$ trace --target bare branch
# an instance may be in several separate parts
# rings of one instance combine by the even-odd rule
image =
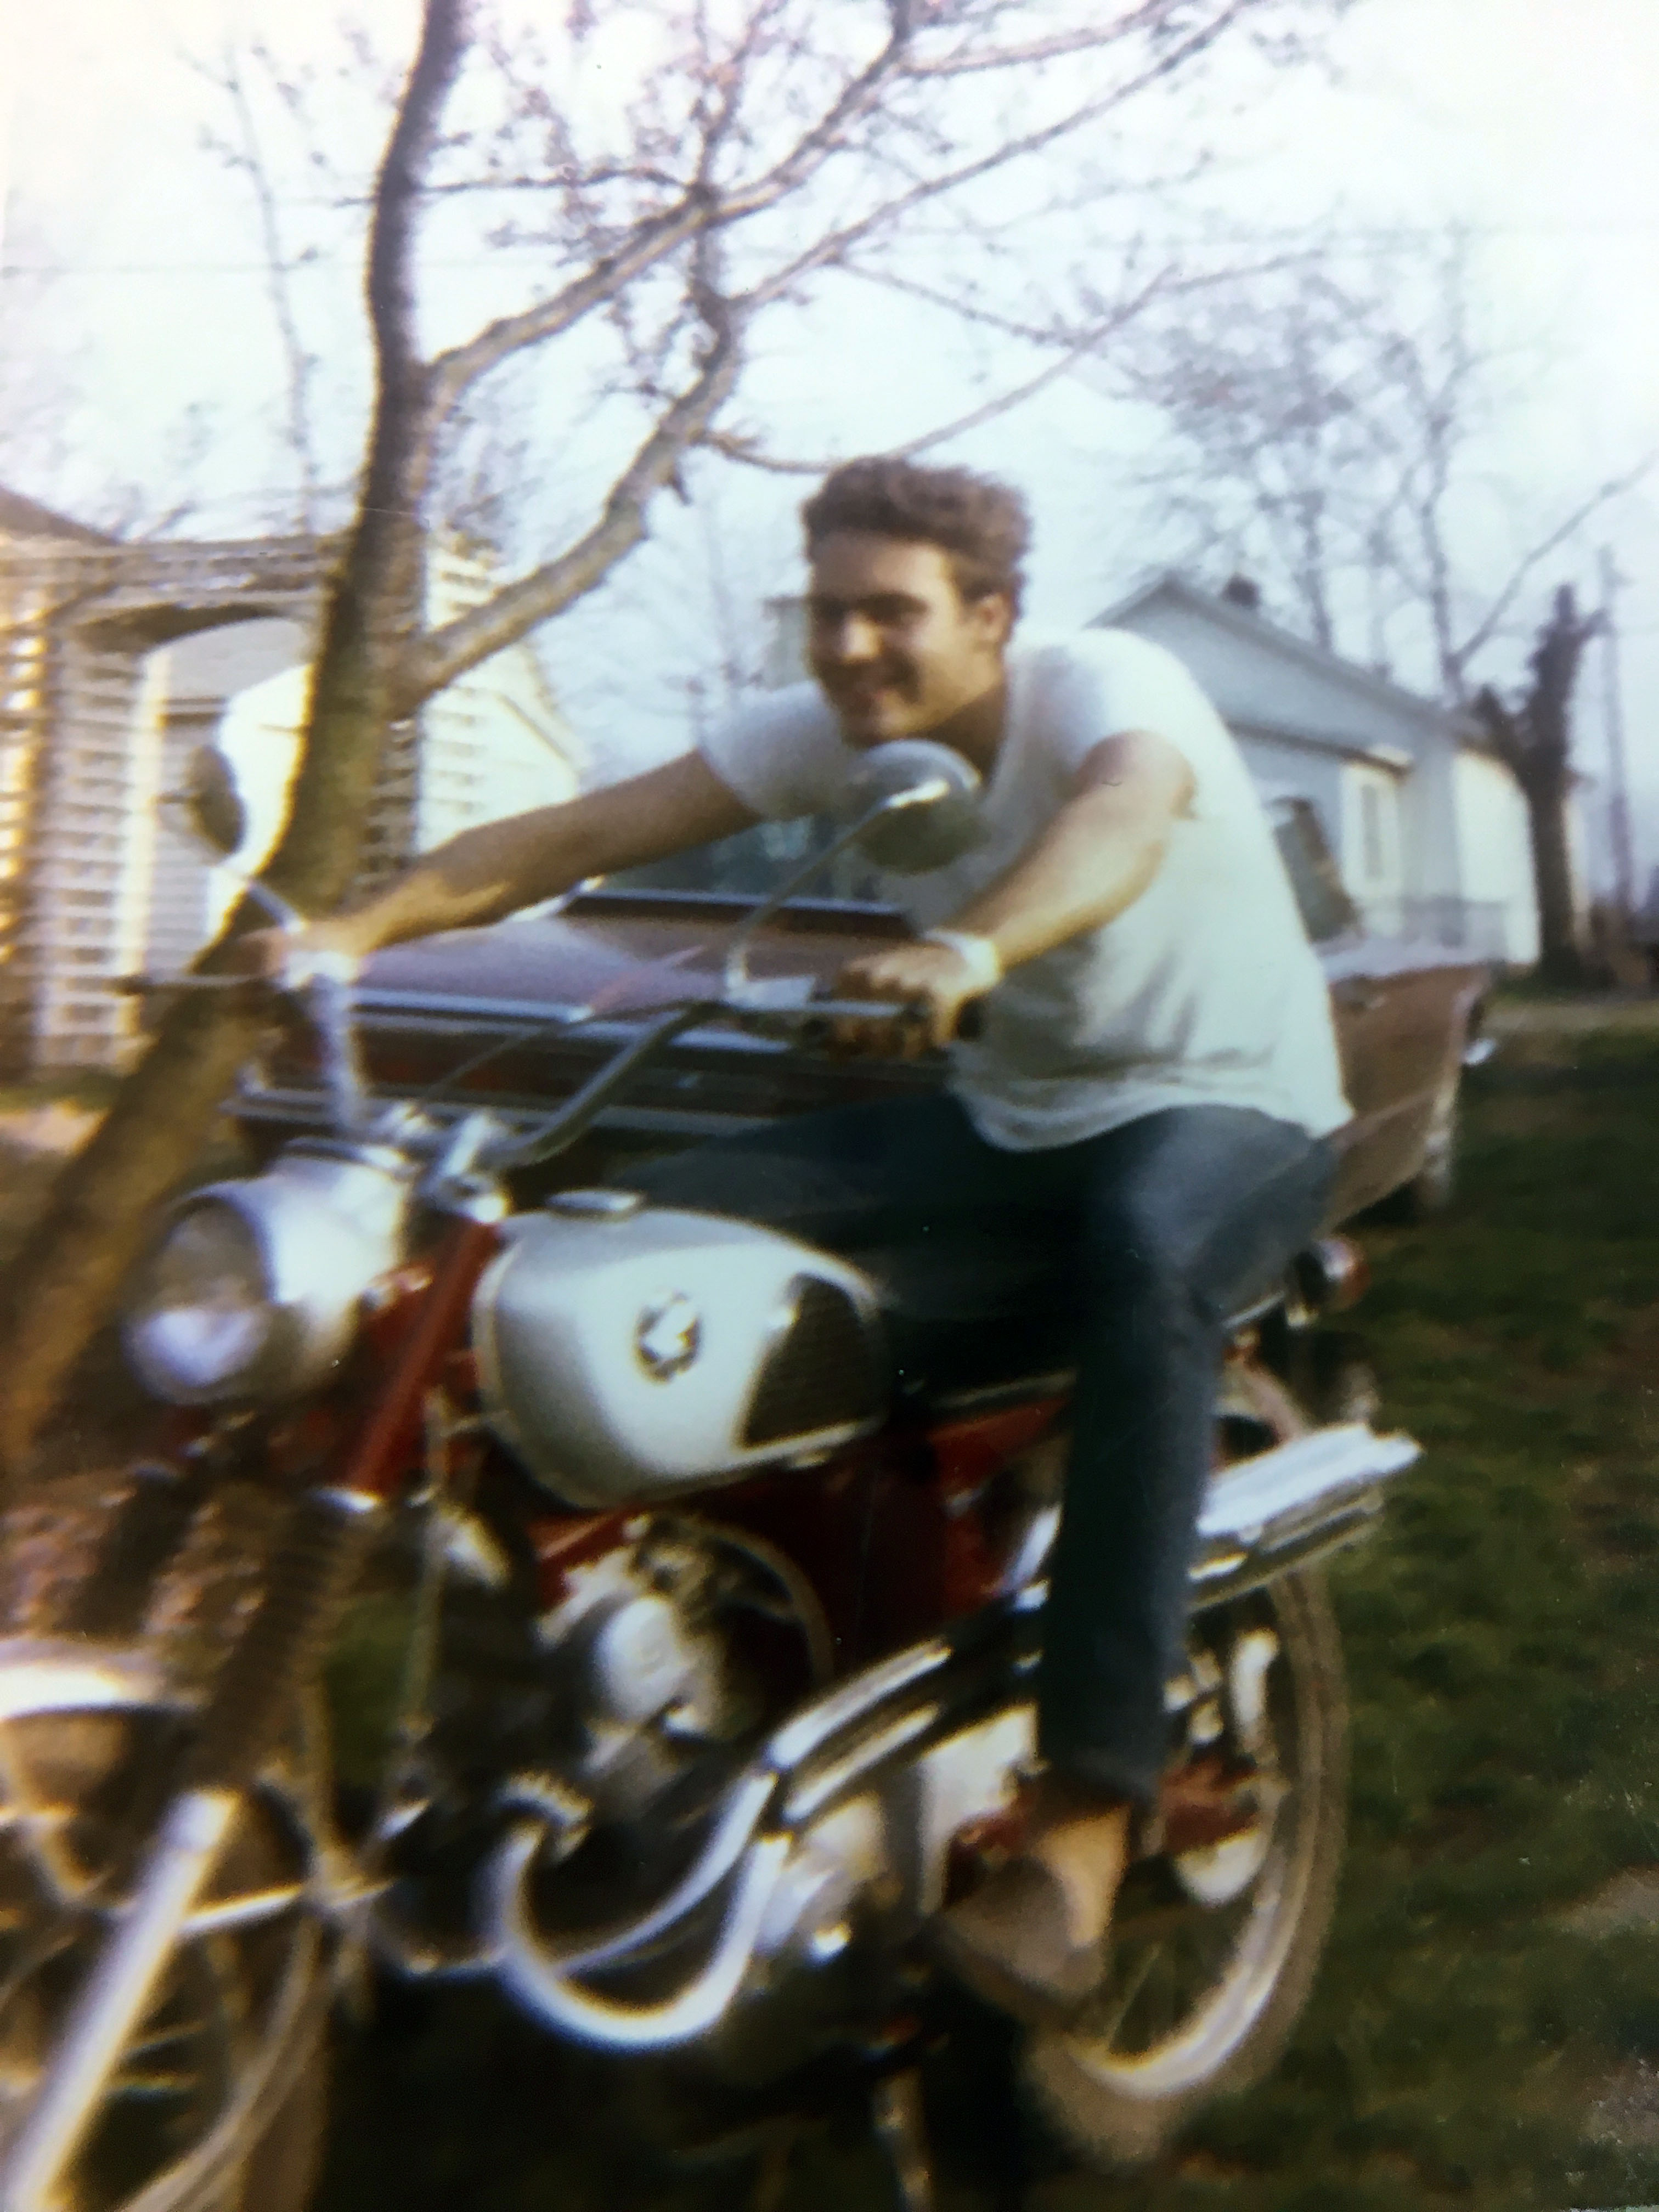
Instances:
[[[1566,542],[1605,504],[1634,489],[1659,463],[1659,451],[1654,451],[1624,473],[1605,481],[1546,537],[1522,556],[1488,608],[1486,614],[1456,650],[1460,669],[1489,642],[1516,599],[1528,576]]]
[[[807,249],[750,291],[749,297],[757,307],[788,295],[804,276],[817,270],[843,262],[852,248],[879,232],[893,228],[915,210],[1022,160],[1041,153],[1110,113],[1127,98],[1152,82],[1161,69],[1079,106],[1055,121],[1016,138],[1006,140],[984,155],[919,182],[885,200],[859,220],[819,236]]]
[[[239,133],[240,145],[222,149],[225,158],[246,180],[252,194],[264,266],[267,295],[276,325],[287,368],[288,442],[300,476],[299,500],[293,520],[296,527],[308,532],[317,529],[321,485],[310,411],[310,388],[319,362],[305,345],[295,312],[291,283],[295,265],[285,252],[278,200],[244,79],[234,53],[228,51],[211,76],[233,108]],[[264,49],[255,46],[255,57],[264,57]]]
[[[1015,410],[1073,368],[1118,327],[1133,318],[1160,284],[1156,278],[1142,296],[1125,305],[1108,323],[1094,326],[1069,343],[1058,358],[1045,364],[1039,372],[974,410],[889,450],[895,457],[911,458],[945,444]],[[832,459],[787,459],[760,453],[752,441],[733,434],[710,432],[702,442],[738,463],[772,474],[823,476],[836,465]]]
[[[368,247],[366,291],[376,361],[378,398],[364,489],[365,507],[389,512],[404,492],[404,455],[394,452],[422,409],[428,382],[418,351],[413,245],[423,175],[437,138],[444,106],[465,52],[470,32],[470,0],[425,0],[422,41],[378,175]],[[422,477],[431,465],[429,451],[416,465]]]
[[[689,448],[706,439],[708,426],[734,387],[741,365],[742,317],[725,304],[707,299],[702,305],[714,339],[694,382],[667,408],[612,487],[598,523],[567,551],[495,594],[485,605],[425,637],[398,673],[395,712],[403,717],[471,667],[507,646],[591,590],[645,534],[645,516],[651,497],[673,479],[678,465]]]
[[[1146,0],[1146,3],[1108,28],[1094,26],[983,52],[969,52],[936,58],[915,57],[906,64],[906,76],[949,78],[1031,66],[1098,49],[1109,41],[1115,42],[1144,29],[1153,28],[1170,14],[1167,0]],[[1218,36],[1237,15],[1250,5],[1252,0],[1240,0],[1224,9],[1211,36]]]
[[[469,386],[513,352],[558,336],[649,269],[672,255],[704,228],[732,223],[769,208],[802,185],[836,149],[848,125],[874,106],[909,40],[908,5],[894,1],[891,36],[874,61],[851,80],[782,159],[744,188],[718,197],[701,178],[672,206],[635,225],[624,242],[562,291],[520,314],[498,319],[471,341],[447,351],[433,362],[433,403],[441,415],[452,408]]]

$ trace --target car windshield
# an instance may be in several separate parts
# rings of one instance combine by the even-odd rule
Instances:
[[[794,821],[763,822],[730,838],[607,877],[607,884],[620,889],[659,889],[763,897],[775,890],[814,853],[824,851],[836,833],[836,823],[826,815]],[[854,848],[839,854],[820,878],[808,884],[803,896],[863,901],[881,899],[878,875],[869,861]]]
[[[607,884],[618,889],[658,889],[755,897],[767,896],[812,853],[825,849],[836,831],[831,817],[817,816],[797,821],[762,823],[730,838],[608,877]],[[1316,944],[1338,937],[1358,927],[1357,913],[1341,882],[1315,805],[1304,797],[1280,797],[1271,803],[1275,836],[1310,939]],[[837,856],[819,882],[808,885],[807,896],[864,901],[881,899],[880,877],[856,848]]]

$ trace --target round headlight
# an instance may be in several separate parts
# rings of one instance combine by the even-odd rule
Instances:
[[[143,1274],[127,1311],[124,1335],[132,1366],[152,1392],[173,1403],[270,1401],[327,1381],[354,1340],[362,1296],[400,1257],[409,1185],[400,1164],[316,1147],[296,1146],[258,1179],[213,1186],[184,1200]]]
[[[250,1224],[228,1204],[210,1199],[191,1206],[178,1218],[149,1264],[125,1325],[128,1352],[140,1376],[157,1395],[174,1402],[199,1403],[229,1395],[258,1369],[276,1320],[262,1255]]]

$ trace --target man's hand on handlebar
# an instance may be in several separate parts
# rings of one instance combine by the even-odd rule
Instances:
[[[943,945],[919,941],[848,963],[836,978],[833,995],[839,999],[891,1001],[892,1017],[836,1021],[830,1037],[835,1049],[846,1054],[910,1058],[945,1045],[957,1034],[964,1009],[982,993],[983,987],[962,954]]]
[[[355,975],[359,963],[357,955],[343,939],[337,926],[324,920],[295,930],[271,927],[244,933],[228,949],[228,958],[236,972],[283,988],[295,988],[317,972],[333,972],[343,981]]]

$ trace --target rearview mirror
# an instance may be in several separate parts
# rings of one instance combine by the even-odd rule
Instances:
[[[915,873],[945,866],[978,842],[983,832],[978,805],[981,780],[970,763],[948,747],[924,739],[896,740],[870,750],[849,779],[842,830],[827,848],[812,856],[757,908],[732,938],[725,962],[726,994],[735,1000],[751,989],[747,972],[748,951],[759,930],[795,893],[846,848],[856,843],[877,866],[897,873]]]
[[[945,866],[979,843],[984,833],[980,807],[981,779],[972,765],[952,748],[926,739],[896,739],[869,750],[849,780],[844,817],[857,824],[854,842],[876,866],[897,874],[920,873]]]
[[[216,745],[204,743],[194,750],[186,766],[183,789],[163,794],[161,805],[178,808],[194,839],[210,852],[222,866],[231,861],[246,841],[249,820],[231,763]],[[234,871],[242,893],[284,929],[301,927],[303,919],[290,902],[261,882],[240,871]]]

